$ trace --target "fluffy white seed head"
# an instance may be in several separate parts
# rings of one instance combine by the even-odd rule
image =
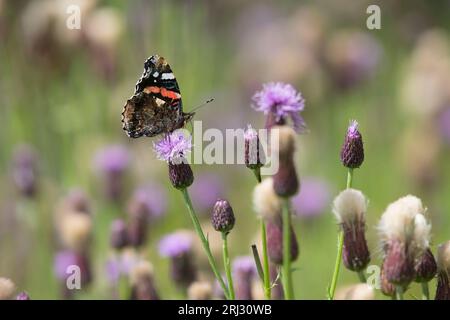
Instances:
[[[188,294],[188,298],[191,300],[208,300],[212,298],[213,290],[212,286],[211,286],[210,282],[206,281],[198,281],[194,282],[189,286],[187,294]]]
[[[146,279],[152,279],[153,277],[154,271],[153,266],[149,261],[141,260],[135,265],[133,267],[130,274],[130,282],[134,285]]]
[[[362,192],[358,190],[349,188],[343,191],[334,199],[333,204],[333,212],[337,219],[339,223],[351,224],[355,221],[364,219],[365,214],[367,209],[367,202],[366,198]]]
[[[425,210],[420,199],[411,195],[407,195],[390,204],[382,215],[379,225],[379,230],[382,243],[386,243],[392,240],[396,240],[409,243],[414,240],[415,232],[416,216],[419,214],[424,214],[426,210]],[[423,228],[423,223],[422,218],[418,218],[419,229],[423,229],[422,230],[417,233],[423,235],[424,231],[427,227]]]
[[[420,213],[419,213],[415,216],[414,221],[414,241],[417,246],[421,249],[425,250],[425,249],[429,248],[430,244],[431,228],[431,224],[427,222],[427,220],[424,214]]]
[[[13,299],[16,288],[13,282],[9,279],[0,277],[0,300],[8,300]]]
[[[336,296],[336,300],[373,300],[375,299],[375,295],[374,288],[365,283],[362,283],[358,284],[345,287],[337,291]]]
[[[60,222],[60,233],[61,239],[64,245],[68,248],[76,251],[80,251],[84,249],[87,245],[90,239],[92,228],[92,221],[90,216],[86,214],[77,212],[71,212],[63,215]]]
[[[443,271],[450,275],[450,241],[448,241],[438,246],[437,259],[438,270]]]
[[[264,219],[272,219],[280,215],[281,211],[281,202],[279,198],[275,192],[273,186],[273,178],[266,178],[260,183],[255,187],[253,194],[253,203],[254,209],[257,214]]]
[[[290,155],[295,151],[296,136],[296,132],[289,126],[281,125],[283,126],[275,126],[271,128],[270,135],[270,139],[278,139],[278,146],[275,142],[274,147],[271,151],[279,154],[280,157]]]

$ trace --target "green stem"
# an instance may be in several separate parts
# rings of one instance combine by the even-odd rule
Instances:
[[[344,234],[343,230],[340,230],[338,234],[338,250],[336,258],[334,271],[330,288],[328,294],[328,298],[329,300],[333,300],[337,284],[337,282],[340,270],[340,263],[341,265],[343,246]],[[354,169],[350,168],[348,169],[346,187],[347,189],[352,187],[353,175],[353,170]]]
[[[202,243],[203,248],[208,258],[208,260],[215,276],[224,292],[226,298],[228,299],[230,298],[230,294],[218,270],[216,262],[211,252],[208,240],[206,238],[201,227],[200,223],[194,210],[192,204],[189,194],[186,188],[180,190],[183,195],[184,201],[187,207],[192,221],[196,232],[200,239]]]
[[[363,270],[362,270],[358,272],[357,272],[359,279],[361,283],[366,283],[367,281]]]
[[[271,299],[271,288],[270,271],[268,254],[267,249],[267,248],[266,225],[264,219],[261,219],[261,226],[262,242],[263,258],[264,280],[263,282],[264,286],[264,294],[266,299],[269,300]]]
[[[223,248],[223,260],[227,279],[228,283],[229,297],[231,300],[235,300],[235,295],[232,276],[231,271],[229,255],[228,250],[228,246],[227,235],[229,235],[225,232],[222,232]]]
[[[397,286],[396,289],[396,299],[399,300],[403,300],[403,287],[401,286]]]
[[[291,262],[290,249],[291,248],[290,241],[291,237],[290,230],[291,232],[290,224],[291,226],[290,220],[289,203],[287,199],[283,199],[282,213],[283,233],[283,272],[282,270],[284,289],[285,299],[290,300],[294,298],[293,288],[292,283]]]
[[[428,283],[429,282],[425,281],[421,283],[422,291],[423,295],[422,293],[422,299],[424,300],[428,300],[430,299]]]

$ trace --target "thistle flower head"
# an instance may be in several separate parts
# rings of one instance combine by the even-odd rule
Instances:
[[[167,196],[165,191],[160,185],[156,184],[148,184],[138,188],[135,190],[129,203],[128,204],[128,213],[133,216],[143,216],[147,217],[149,221],[158,219],[162,217],[165,213],[167,208]]]
[[[415,265],[415,275],[416,273],[415,282],[427,282],[434,278],[436,274],[437,270],[437,264],[433,254],[429,248],[420,256]]]
[[[259,137],[257,131],[251,127],[250,123],[244,133],[245,151],[245,163],[248,168],[253,169],[257,169],[261,167],[265,162],[263,150],[261,150]]]
[[[128,150],[124,146],[118,145],[112,145],[106,147],[102,149],[97,152],[94,158],[94,162],[95,168],[101,172],[109,174],[117,174],[121,173],[127,169],[129,165],[130,161],[130,156]]]
[[[212,298],[213,292],[212,284],[206,281],[194,281],[189,287],[187,292],[188,298],[188,299],[193,300],[209,300]]]
[[[112,248],[117,249],[122,249],[128,245],[127,227],[125,222],[121,219],[116,219],[111,223],[110,238],[110,243]]]
[[[364,150],[362,137],[358,129],[358,124],[356,120],[352,120],[347,130],[345,140],[341,150],[340,158],[344,166],[348,168],[359,168],[364,160]]]
[[[190,194],[195,207],[199,208],[200,213],[209,212],[214,205],[217,199],[224,195],[223,184],[219,176],[209,173],[202,173],[196,176],[195,181],[190,188]]]
[[[153,265],[149,262],[144,260],[140,260],[133,268],[130,273],[131,291],[131,300],[159,300],[159,296],[156,289],[154,285],[154,280]]]
[[[60,280],[64,280],[68,277],[67,270],[69,266],[74,265],[78,265],[78,261],[76,253],[70,250],[63,250],[65,251],[60,251],[55,255],[54,260],[54,268],[55,276]]]
[[[15,284],[9,279],[7,278],[0,277],[0,300],[8,300],[13,299],[16,288]]]
[[[191,234],[181,231],[175,232],[171,234],[167,235],[160,240],[159,245],[159,252],[161,256],[166,257],[172,257],[170,258],[176,257],[188,252],[192,250],[193,240]]]
[[[450,241],[448,241],[438,246],[437,263],[439,271],[447,273],[448,276],[450,276]]]
[[[63,211],[65,209],[71,211],[75,211],[85,213],[90,213],[91,211],[91,205],[89,200],[86,194],[83,190],[78,188],[74,188],[69,191],[67,195],[63,200],[62,206]]]
[[[28,292],[23,291],[21,292],[16,296],[16,300],[30,300],[30,298],[28,294],[26,293]]]
[[[216,231],[227,233],[233,229],[235,222],[235,218],[232,207],[227,200],[222,200],[217,200],[212,212],[211,221],[213,226]]]
[[[293,206],[296,216],[303,218],[312,218],[324,213],[330,200],[331,194],[329,185],[327,181],[314,177],[306,177],[302,179],[302,186],[300,191],[298,195],[293,198]]]
[[[248,274],[252,275],[256,274],[256,267],[255,262],[253,258],[249,256],[239,256],[234,259],[232,266],[233,272],[236,274]]]
[[[155,151],[158,159],[174,164],[178,164],[186,162],[186,156],[192,150],[191,136],[186,137],[182,130],[177,130],[169,134],[168,134],[159,141],[153,144],[154,151]]]
[[[279,82],[275,83],[271,82],[263,85],[263,89],[255,94],[253,97],[254,104],[253,108],[258,111],[263,112],[265,115],[274,117],[277,124],[283,121],[288,117],[290,117],[297,132],[299,132],[305,128],[305,124],[303,118],[299,115],[304,109],[305,103],[301,93],[297,92],[292,85]]]
[[[129,275],[131,284],[135,285],[141,281],[146,278],[153,278],[154,273],[154,269],[152,264],[148,261],[143,260],[139,260],[132,268]]]
[[[350,188],[343,191],[334,199],[333,204],[333,212],[335,216],[339,223],[344,224],[352,225],[356,221],[364,221],[364,217],[367,209],[367,201],[364,195],[361,191],[354,189]]]
[[[266,224],[267,242],[267,249],[269,258],[271,262],[277,265],[283,265],[283,238],[284,232],[281,217],[277,217],[279,218],[269,221],[268,220]],[[299,254],[299,248],[297,238],[295,232],[291,224],[290,229],[290,260],[294,261],[298,258]]]
[[[273,178],[266,178],[254,188],[253,197],[253,204],[255,212],[263,219],[273,219],[280,216],[281,212],[281,203],[280,199],[274,191],[273,182]]]
[[[90,216],[76,212],[68,212],[61,217],[60,228],[59,232],[63,243],[67,248],[80,252],[84,250],[89,243],[91,235],[92,229],[92,221]]]

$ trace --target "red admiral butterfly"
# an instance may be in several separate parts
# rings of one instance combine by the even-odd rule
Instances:
[[[152,137],[164,133],[168,133],[180,128],[184,127],[186,122],[192,119],[194,113],[184,113],[182,107],[182,103],[180,91],[175,77],[169,65],[165,59],[157,55],[153,55],[145,61],[143,74],[136,84],[134,95],[127,101],[123,109],[122,116],[122,125],[128,136],[132,138],[138,138],[142,136]]]

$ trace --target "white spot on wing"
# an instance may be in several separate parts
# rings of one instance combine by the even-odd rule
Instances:
[[[158,72],[154,72],[153,74],[153,78],[154,76],[155,78],[159,76],[159,73]]]
[[[175,78],[174,74],[172,73],[164,73],[161,75],[161,79],[164,80],[170,80]]]

